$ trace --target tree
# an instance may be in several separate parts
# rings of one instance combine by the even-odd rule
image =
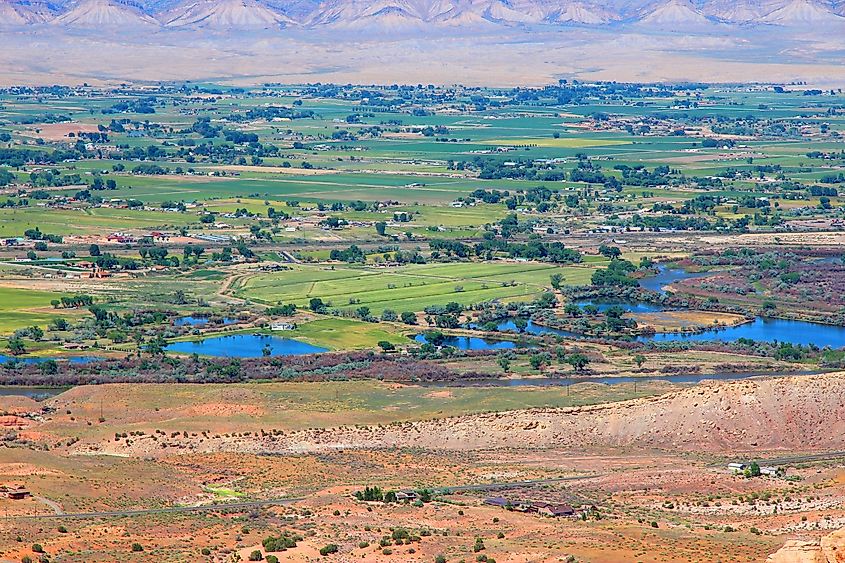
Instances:
[[[558,291],[561,287],[563,280],[563,275],[558,273],[550,275],[551,286]]]
[[[519,332],[524,332],[528,326],[528,320],[523,317],[516,317],[514,320],[514,324]]]
[[[375,223],[375,227],[376,231],[379,236],[385,236],[386,232],[386,228],[387,224],[382,221],[380,221]]]
[[[532,368],[536,370],[540,370],[543,366],[546,363],[547,359],[545,355],[541,353],[537,354],[533,354],[529,359],[529,362]]]
[[[637,365],[640,369],[644,363],[645,363],[646,359],[642,354],[636,354],[634,357],[634,361]]]
[[[20,355],[25,353],[26,349],[23,341],[19,336],[14,336],[8,340],[7,347],[9,351],[12,355]]]
[[[91,244],[89,248],[89,255],[93,257],[97,257],[101,255],[101,251],[99,245],[95,244]]]
[[[379,340],[378,345],[383,351],[390,351],[395,350],[395,347],[391,342],[387,341],[380,341]]]
[[[761,474],[760,466],[756,461],[752,461],[746,469],[745,469],[744,475],[749,478],[754,477],[759,477]]]
[[[505,355],[500,355],[497,360],[499,366],[502,368],[503,372],[507,373],[510,369],[511,363],[510,359]]]
[[[27,332],[32,340],[36,341],[40,341],[44,336],[44,332],[38,325],[34,325],[28,328]]]
[[[573,367],[575,371],[579,372],[583,370],[590,362],[588,357],[580,353],[574,353],[567,356],[565,361]]]
[[[406,312],[401,313],[400,318],[402,322],[406,324],[413,325],[417,323],[416,314],[412,312]]]
[[[309,302],[309,307],[311,311],[316,312],[325,312],[326,306],[323,301],[319,298],[311,298]]]
[[[389,309],[385,309],[382,313],[381,317],[381,321],[392,322],[396,321],[398,317],[395,311]]]
[[[621,257],[622,252],[618,247],[605,245],[601,245],[598,250],[600,254],[606,257],[611,260],[615,260]]]

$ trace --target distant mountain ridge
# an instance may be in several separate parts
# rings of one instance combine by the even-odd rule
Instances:
[[[493,28],[497,26],[591,26],[632,25],[670,29],[736,25],[785,26],[845,25],[845,1],[811,0],[621,0],[603,3],[592,0],[199,0],[148,0],[134,4],[123,0],[72,0],[58,5],[35,0],[0,0],[0,27],[16,27],[49,24],[73,28],[97,28],[151,26],[166,28],[228,29],[335,28],[339,30],[364,30],[396,32],[442,28]]]

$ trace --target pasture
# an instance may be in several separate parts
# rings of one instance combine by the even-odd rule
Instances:
[[[294,270],[278,273],[257,274],[241,281],[235,290],[236,296],[265,304],[292,303],[305,308],[311,298],[320,298],[334,308],[352,310],[365,306],[374,314],[380,314],[386,309],[418,312],[431,305],[442,306],[454,301],[465,306],[484,301],[524,301],[533,299],[549,288],[551,274],[561,274],[567,285],[583,285],[588,283],[597,263],[567,266],[521,262],[499,262],[495,263],[462,263],[411,265],[387,268],[339,265],[297,265]]]

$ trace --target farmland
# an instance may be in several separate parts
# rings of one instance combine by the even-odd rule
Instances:
[[[841,369],[845,368],[845,164],[843,92],[795,85],[586,84],[563,81],[540,89],[308,84],[240,87],[206,83],[10,88],[0,91],[0,368],[0,485],[23,484],[33,496],[0,499],[0,561],[97,561],[380,561],[759,561],[798,538],[815,548],[838,544],[843,490],[841,451]],[[571,518],[551,515],[556,506],[572,508]],[[740,473],[725,470],[729,460],[745,463]],[[393,503],[396,492],[420,497]]]

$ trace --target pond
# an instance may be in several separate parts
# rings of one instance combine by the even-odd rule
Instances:
[[[278,356],[313,354],[327,351],[327,349],[292,339],[260,334],[237,334],[212,337],[200,340],[173,342],[166,347],[167,351],[189,354],[195,353],[200,355],[243,358],[262,357],[265,347],[269,348],[271,355]]]
[[[573,332],[535,324],[532,320],[528,320],[528,323],[524,331],[525,334],[537,335],[548,334],[553,334],[565,337],[579,337],[579,334]],[[519,332],[514,319],[509,319],[499,322],[496,330],[503,331]]]
[[[659,342],[672,341],[705,341],[709,340],[732,341],[742,338],[770,342],[775,341],[806,345],[811,344],[821,347],[829,346],[833,348],[840,348],[845,346],[845,327],[790,320],[757,318],[752,322],[736,326],[710,330],[701,333],[691,334],[664,333],[640,337],[639,340],[651,340]]]
[[[688,272],[682,269],[674,268],[669,268],[665,266],[658,266],[658,274],[645,278],[639,280],[639,283],[642,288],[653,291],[658,293],[665,294],[663,287],[682,280],[708,276],[712,272],[700,272],[696,273]]]
[[[453,347],[462,350],[494,350],[513,349],[517,347],[515,342],[507,340],[487,339],[469,336],[446,336],[443,341],[443,345]],[[424,334],[420,334],[415,336],[414,340],[422,345],[428,342]]]
[[[206,326],[210,321],[210,317],[188,316],[183,316],[174,320],[174,326]],[[236,323],[238,319],[224,318],[222,320],[222,325],[228,325]]]

